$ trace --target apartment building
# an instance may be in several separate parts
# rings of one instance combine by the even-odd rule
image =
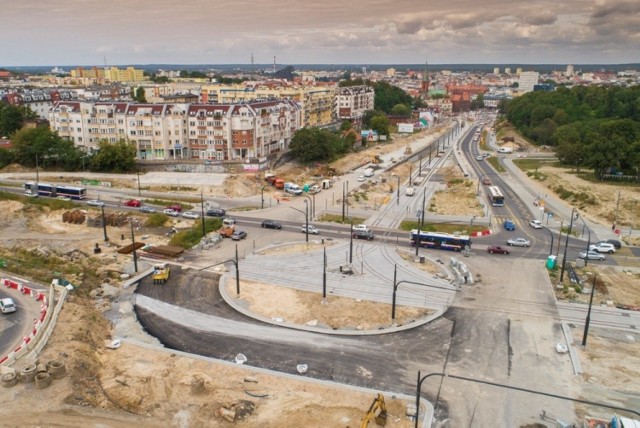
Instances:
[[[356,122],[360,122],[366,110],[374,110],[374,103],[375,93],[373,87],[362,85],[364,86],[343,87],[337,88],[335,100],[335,117],[339,120],[348,120]]]
[[[539,76],[538,72],[527,71],[529,72],[519,72],[518,86],[519,92],[523,93],[530,92],[534,91],[534,86],[538,84]]]
[[[226,161],[241,160],[264,157],[286,149],[297,130],[301,128],[301,113],[300,106],[292,100],[283,99],[234,104],[193,104],[189,106],[188,115],[189,145],[192,158]]]
[[[96,152],[99,142],[105,140],[113,143],[122,139],[135,143],[138,159],[160,160],[188,158],[186,122],[187,104],[144,104],[97,102],[57,102],[49,112],[50,127],[62,137],[68,139],[87,153]]]
[[[291,100],[275,100],[240,104],[209,105],[181,103],[169,104],[141,104],[121,102],[57,102],[49,111],[50,128],[88,153],[98,150],[98,142],[105,140],[112,142],[124,139],[135,144],[137,160],[202,159],[206,160],[237,161],[261,157],[286,149],[295,133],[300,127],[301,115],[299,105]]]
[[[258,100],[288,99],[297,102],[301,106],[302,127],[325,126],[335,122],[334,103],[336,91],[336,84],[327,84],[315,83],[311,85],[295,85],[290,82],[273,80],[262,82],[244,82],[243,84],[229,85],[215,84],[203,85],[201,97],[203,103],[225,103],[252,102]]]
[[[49,116],[49,111],[54,102],[61,100],[71,100],[76,98],[76,92],[64,90],[23,90],[19,92],[10,92],[0,96],[0,100],[11,105],[27,107],[41,119],[47,120]]]

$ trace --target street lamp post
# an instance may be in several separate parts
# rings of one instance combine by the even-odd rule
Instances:
[[[399,175],[396,175],[397,183],[397,205],[399,205],[400,197],[400,179]]]
[[[137,179],[138,191],[138,195],[141,196],[140,178],[140,174],[138,171],[137,173]]]
[[[308,199],[310,207],[310,213],[312,220],[313,218],[313,206],[314,206],[311,198],[307,195],[301,195]]]
[[[308,207],[309,209],[307,200],[304,200],[305,206],[305,217],[306,225],[305,242],[309,243],[308,242],[309,230],[308,228],[309,224],[308,220],[309,220],[308,209]]]
[[[206,235],[205,222],[204,210],[204,206],[203,193],[201,190],[201,220],[203,239]]]
[[[585,322],[585,326],[583,335],[582,344],[583,348],[586,347],[588,332],[589,328],[591,311],[593,298],[594,296],[594,291],[596,287],[596,279],[598,275],[599,274],[595,274],[593,279],[592,290],[591,288],[590,298],[587,316]]]
[[[396,301],[397,281],[397,264],[394,264],[393,288],[392,305],[392,325],[396,324],[395,323],[395,309]]]
[[[104,205],[101,205],[102,216],[102,220],[104,237],[104,241],[108,243],[109,239],[107,235],[106,224],[106,220],[104,210]]]
[[[326,281],[327,277],[326,276],[327,264],[326,247],[324,247],[323,250],[323,302],[326,302]]]
[[[560,281],[562,284],[565,268],[566,260],[569,237],[571,233],[574,216],[575,208],[573,208],[571,213],[571,217],[570,224],[566,237],[565,243],[565,247],[564,251],[562,264],[561,269]]]
[[[136,274],[138,272],[137,257],[135,242],[134,234],[133,221],[130,221],[131,229],[131,234],[133,253],[134,269]]]
[[[264,185],[261,190],[261,209],[264,209],[264,192],[265,188],[269,187],[270,185],[268,184],[266,185]]]
[[[542,228],[548,231],[550,235],[551,239],[551,243],[550,248],[549,255],[552,255],[553,253],[553,249],[554,239],[552,231],[548,228],[544,226],[542,226]]]
[[[588,264],[588,254],[591,240],[590,233],[590,229],[587,227],[585,222],[583,218],[578,214],[584,225],[585,226],[588,233],[588,239],[587,246],[585,252],[585,266],[589,265]]]
[[[352,260],[353,244],[353,217],[350,217],[350,239],[349,258],[349,263],[352,264]]]
[[[236,243],[235,252],[235,260],[233,259],[226,260],[222,262],[213,264],[200,269],[199,270],[201,271],[209,268],[215,266],[229,262],[230,262],[234,263],[235,267],[236,275],[236,292],[238,297],[240,294],[240,282],[239,275],[238,252],[238,246]]]

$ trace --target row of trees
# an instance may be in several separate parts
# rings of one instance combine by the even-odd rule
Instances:
[[[37,118],[37,114],[27,107],[21,106],[16,106],[5,103],[0,103],[0,137],[7,137],[20,129],[24,126],[26,120]]]
[[[535,144],[554,146],[559,159],[564,163],[592,168],[598,178],[602,178],[603,174],[621,172],[631,175],[640,175],[640,86],[628,88],[589,86],[578,86],[570,89],[562,87],[553,92],[532,92],[502,104],[500,110],[519,132]]]
[[[10,149],[0,149],[0,169],[12,163],[18,163],[23,166],[36,167],[36,163],[42,168],[72,171],[87,170],[101,172],[130,172],[136,170],[135,156],[136,150],[134,145],[123,140],[113,143],[106,141],[98,143],[99,150],[91,155],[87,154],[74,145],[72,141],[62,138],[55,132],[46,127],[38,127],[34,128],[23,128],[11,134],[12,145]]]
[[[413,98],[400,88],[392,85],[384,81],[378,81],[374,82],[360,78],[341,81],[338,86],[342,87],[359,86],[365,85],[373,87],[375,93],[374,102],[374,106],[375,110],[388,114],[396,114],[400,115],[408,113],[410,114],[416,102]],[[393,113],[394,109],[396,109],[396,113]]]

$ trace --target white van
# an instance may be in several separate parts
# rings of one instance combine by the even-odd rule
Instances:
[[[414,196],[415,194],[415,188],[413,187],[407,187],[405,193],[406,196]]]
[[[372,177],[374,174],[374,170],[371,168],[367,168],[366,170],[365,168],[364,175],[366,177]]]
[[[513,149],[509,147],[502,147],[497,150],[498,153],[507,154],[513,153]]]
[[[285,183],[284,188],[285,192],[296,195],[300,195],[302,193],[302,189],[296,184],[294,183],[289,182]]]

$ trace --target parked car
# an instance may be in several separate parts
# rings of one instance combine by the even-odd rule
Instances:
[[[369,225],[363,224],[353,225],[353,231],[365,231],[365,232],[370,230],[368,226]]]
[[[411,186],[406,188],[405,193],[406,196],[414,196],[415,194],[415,188]]]
[[[183,213],[182,212],[182,217],[185,218],[192,219],[196,219],[200,218],[200,214],[196,212],[192,211],[187,211]]]
[[[507,244],[511,246],[530,247],[530,241],[524,238],[520,237],[513,239],[508,239]]]
[[[273,220],[265,220],[261,223],[261,227],[264,228],[277,229],[281,229],[282,227],[281,223],[277,222]]]
[[[476,160],[481,161],[485,160],[483,159],[485,158],[481,155],[478,155],[476,158]]]
[[[221,208],[217,208],[215,209],[211,209],[207,211],[206,212],[206,216],[217,217],[224,217],[226,214],[226,210],[225,210]]]
[[[167,208],[163,210],[163,213],[169,216],[174,217],[178,217],[180,213],[172,209],[168,208]]]
[[[308,233],[310,234],[314,234],[318,235],[319,233],[318,229],[314,226],[313,225],[309,225],[308,228]],[[301,227],[301,231],[302,233],[306,233],[307,231],[306,225],[303,224]]]
[[[491,180],[489,178],[485,177],[482,181],[484,185],[491,185]]]
[[[88,200],[87,203],[87,205],[92,206],[96,206],[100,207],[105,205],[104,202],[103,202],[99,200]]]
[[[171,205],[166,207],[167,209],[171,209],[179,213],[182,211],[182,208],[180,204],[173,204]]]
[[[370,231],[368,231],[354,230],[352,237],[355,239],[363,239],[370,240],[374,239],[374,234]]]
[[[359,175],[361,176],[358,176],[357,181],[360,182],[364,182],[366,179],[367,178],[363,175]]]
[[[138,207],[142,206],[142,202],[138,200],[134,199],[130,200],[128,200],[124,202],[124,206],[133,207]]]
[[[506,248],[500,246],[496,246],[490,245],[489,247],[488,245],[487,251],[492,254],[509,254],[510,252],[510,250]]]
[[[10,298],[2,298],[4,299],[0,299],[0,311],[3,313],[12,313],[16,311],[16,306],[12,299]]]
[[[599,253],[607,253],[611,254],[615,252],[615,248],[613,244],[608,243],[604,242],[599,242],[596,244],[590,245],[589,248],[590,251],[595,251]]]
[[[515,231],[515,226],[514,222],[510,219],[506,219],[508,220],[505,220],[504,225],[505,230],[510,231]]]
[[[156,211],[157,210],[153,208],[148,206],[143,206],[141,207],[140,207],[139,211],[143,213],[155,213]]]
[[[614,249],[620,249],[622,246],[622,242],[616,239],[606,239],[608,240],[600,241],[601,242],[605,242],[611,244],[616,248]]]
[[[227,217],[223,219],[222,224],[227,226],[231,226],[236,224],[236,220],[232,218],[228,217]]]
[[[532,227],[536,229],[540,229],[543,227],[541,221],[537,220],[531,220],[529,223],[531,227]]]
[[[580,252],[579,254],[579,258],[583,259],[594,260],[598,260],[602,261],[605,260],[605,255],[597,252],[595,251],[590,251],[586,252]]]
[[[237,231],[234,231],[231,237],[232,240],[239,240],[244,239],[247,237],[247,233],[245,231],[239,230],[235,230]]]

